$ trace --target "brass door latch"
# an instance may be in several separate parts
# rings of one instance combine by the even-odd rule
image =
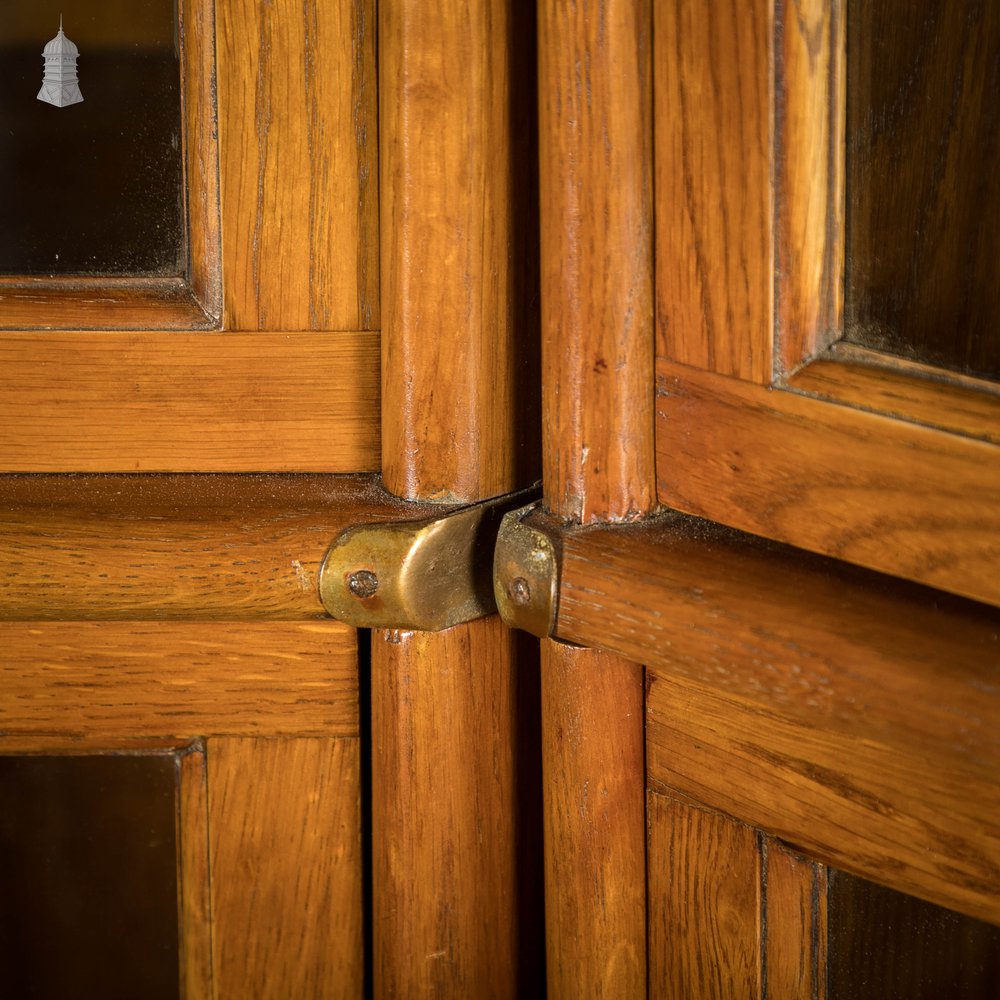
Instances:
[[[539,497],[541,487],[537,486],[471,505],[448,509],[440,517],[352,526],[340,534],[328,550],[320,571],[319,586],[322,604],[332,616],[355,627],[437,631],[496,612],[493,579],[494,550],[503,514]]]

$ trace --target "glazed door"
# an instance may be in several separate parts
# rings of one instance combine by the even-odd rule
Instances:
[[[539,4],[545,507],[524,522],[558,555],[558,598],[542,663],[548,981],[550,996],[994,996],[998,936],[996,751],[997,711],[997,478],[993,279],[977,276],[996,262],[984,228],[996,202],[990,133],[972,125],[995,82],[982,61],[994,28],[990,15],[924,6],[911,25],[902,4],[564,4]]]
[[[365,980],[358,642],[354,630],[324,617],[315,582],[326,544],[348,522],[401,514],[369,481],[379,464],[377,154],[374,4],[190,0],[165,5],[80,1],[71,11],[46,4],[14,4],[4,15],[5,65],[30,68],[5,80],[4,179],[25,204],[35,196],[35,175],[48,179],[40,213],[18,230],[8,204],[0,295],[0,511],[2,526],[0,737],[4,868],[0,947],[10,996],[358,997]],[[82,104],[37,101],[46,45],[45,72],[65,73],[71,44]],[[110,245],[127,230],[137,242]]]

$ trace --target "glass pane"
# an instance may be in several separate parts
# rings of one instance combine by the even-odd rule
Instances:
[[[141,997],[145,1000],[177,1000],[179,989],[178,905],[176,883],[176,758],[172,755],[150,756],[0,757],[0,994],[12,997],[79,1000]]]
[[[83,274],[180,275],[185,263],[182,185],[180,83],[175,0],[3,0],[0,25],[0,274],[60,275]]]
[[[855,343],[970,374],[1000,377],[1000,259],[996,235],[1000,228],[1000,59],[1000,4],[926,0],[852,0],[848,3],[846,339]]]
[[[828,920],[829,931],[828,970],[829,996],[838,1000],[972,1000],[994,1000],[1000,996],[1000,929],[954,912],[832,869],[829,873]]]

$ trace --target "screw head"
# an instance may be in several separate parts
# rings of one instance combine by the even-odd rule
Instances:
[[[363,599],[372,597],[377,591],[379,584],[378,576],[370,570],[358,570],[349,575],[347,583],[348,589],[355,597]]]
[[[516,577],[508,583],[507,594],[513,605],[520,606],[525,606],[531,601],[531,592],[529,583],[524,577]]]

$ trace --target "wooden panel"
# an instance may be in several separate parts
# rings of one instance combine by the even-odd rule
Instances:
[[[1000,603],[1000,464],[997,449],[989,444],[901,422],[892,418],[782,392],[775,392],[658,361],[657,464],[660,500],[670,506],[762,535],[985,601]]]
[[[653,295],[651,177],[651,12],[648,4],[629,1],[574,4],[551,0],[539,7],[542,252],[544,477],[547,507],[563,517],[579,521],[632,519],[648,511],[654,502],[652,425]]]
[[[549,641],[542,643],[542,708],[548,997],[628,997],[645,995],[646,967],[644,800],[644,756],[643,717],[643,667],[610,654]]]
[[[786,385],[795,391],[990,442],[1000,445],[1000,394],[996,386],[983,380],[957,377],[952,381],[941,381],[940,370],[911,363],[896,364],[891,356],[839,344],[834,350],[801,369]]]
[[[994,237],[1000,225],[1000,189],[996,170],[1000,141],[995,54],[1000,41],[1000,9],[992,4],[963,5],[934,0],[915,5],[905,0],[848,3],[848,189],[849,197],[846,337],[867,346],[983,375],[1000,376],[1000,270]]]
[[[0,471],[39,472],[189,471],[194,472],[275,471],[351,472],[375,470],[378,463],[378,336],[371,333],[237,335],[69,332],[0,335]]]
[[[870,735],[847,733],[814,710],[803,718],[770,703],[766,689],[757,698],[740,698],[683,677],[657,672],[650,681],[647,703],[647,767],[652,788],[670,788],[769,831],[817,859],[984,920],[1000,923],[1000,792],[995,781],[997,762],[979,764],[982,751],[961,757],[941,749],[931,730],[923,745],[884,737],[875,714]],[[903,688],[897,697],[909,710],[930,708]],[[989,687],[978,689],[981,702],[995,700]],[[960,733],[966,722],[960,709],[953,712]]]
[[[538,478],[533,444],[537,419],[531,388],[537,330],[531,274],[536,261],[535,146],[529,109],[534,107],[534,13],[528,5],[478,0],[460,5],[408,2],[381,4],[379,37],[384,331],[383,340],[383,472],[388,490],[406,498],[473,501],[506,492]]]
[[[111,734],[117,738],[147,738],[153,736],[196,737],[206,734],[272,735],[287,734],[355,736],[358,732],[357,659],[354,630],[335,621],[245,624],[49,622],[0,624],[0,642],[5,653],[0,661],[0,733],[90,738]]]
[[[763,837],[763,893],[765,929],[763,946],[765,1000],[796,1000],[803,998],[827,1000],[827,872],[824,865],[799,857],[775,839]]]
[[[329,2],[288,0],[218,0],[218,69],[225,303],[224,324],[229,329],[303,330],[378,329],[378,218],[374,4],[370,0]]]
[[[361,997],[363,986],[361,852],[359,786],[359,747],[357,739],[213,739],[207,743],[212,867],[212,943],[216,996],[220,1000]]]
[[[840,336],[842,320],[844,249],[844,59],[845,53],[844,4],[820,0],[795,0],[785,8],[777,24],[776,141],[780,154],[775,158],[776,200],[777,309],[778,369],[782,373],[798,367],[807,358],[821,352]]]
[[[203,746],[196,746],[179,757],[178,802],[178,876],[180,967],[181,995],[185,1000],[213,1000],[209,840],[207,771]]]
[[[649,844],[649,997],[667,1000],[683,997],[757,997],[761,995],[760,916],[760,858],[757,832],[736,821],[651,791],[647,800]]]
[[[539,988],[528,945],[517,924],[523,918],[531,928],[540,915],[540,901],[530,888],[518,899],[517,854],[537,849],[539,833],[526,828],[517,808],[514,784],[517,767],[517,688],[538,678],[515,661],[514,639],[495,616],[436,633],[390,631],[373,633],[372,647],[374,976],[376,996],[433,995],[508,997],[533,994]]]
[[[400,502],[379,489],[375,477],[186,475],[34,476],[0,476],[0,619],[184,619],[304,619],[324,616],[316,580],[326,549],[339,532],[353,523],[426,516],[431,507]]]
[[[680,0],[674,4],[654,5],[654,53],[657,353],[688,364],[762,383],[770,381],[773,300],[771,154],[773,14],[770,0],[756,0],[738,5],[720,0]]]
[[[46,330],[68,328],[77,329],[188,330],[215,327],[216,321],[206,313],[188,282],[183,278],[135,279],[109,277],[61,279],[0,277],[0,330]]]

